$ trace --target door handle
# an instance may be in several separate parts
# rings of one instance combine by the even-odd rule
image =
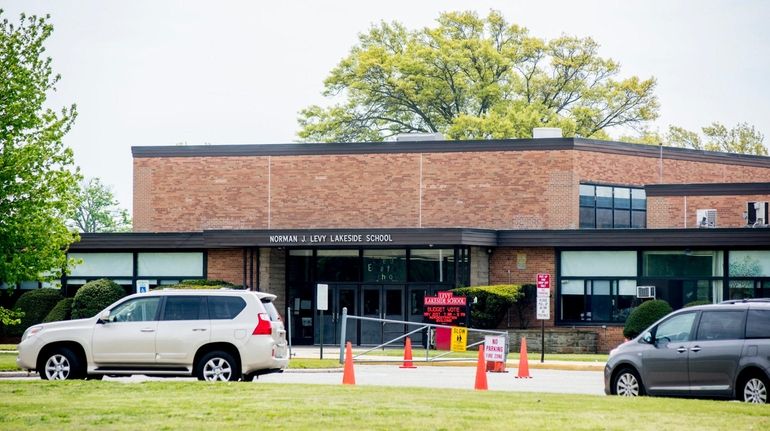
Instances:
[[[148,328],[143,328],[139,331],[147,333],[154,332],[155,330],[156,329]]]
[[[200,332],[205,331],[208,329],[202,328],[195,328],[191,330],[194,332],[198,331],[202,331]]]
[[[702,349],[698,346],[695,346],[691,348],[690,351],[694,352],[698,352]]]
[[[682,353],[686,352],[688,350],[684,347],[679,347],[677,350],[677,352]]]

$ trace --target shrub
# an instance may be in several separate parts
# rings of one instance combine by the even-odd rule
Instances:
[[[59,301],[48,314],[43,321],[44,322],[62,321],[71,319],[71,310],[72,306],[73,298],[64,298]]]
[[[243,289],[243,286],[237,285],[226,281],[220,280],[192,279],[188,280],[182,280],[180,283],[172,285],[161,285],[156,288],[191,289],[216,289],[220,288]]]
[[[482,329],[496,329],[510,307],[515,304],[522,294],[521,285],[494,285],[492,286],[479,286],[458,288],[451,290],[457,295],[462,295],[467,297],[471,308],[470,327]],[[476,303],[472,303],[474,298],[476,298]]]
[[[652,300],[644,302],[633,310],[629,315],[625,323],[623,333],[626,338],[631,339],[636,337],[649,326],[661,318],[673,311],[670,305],[665,300]]]
[[[698,300],[687,303],[682,307],[684,308],[696,306],[703,305],[707,305],[712,304],[712,302],[708,300]]]
[[[78,290],[73,299],[71,311],[71,315],[72,319],[88,318],[94,316],[105,308],[125,295],[125,290],[119,285],[108,279],[100,279],[87,283]]]
[[[62,298],[60,291],[56,289],[43,288],[28,291],[21,295],[13,308],[24,313],[20,324],[7,327],[7,335],[16,336],[20,336],[28,327],[42,322],[46,316]]]

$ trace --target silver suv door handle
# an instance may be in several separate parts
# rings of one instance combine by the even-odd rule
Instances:
[[[677,350],[677,352],[682,353],[686,352],[688,350],[684,347],[679,347]]]
[[[149,328],[143,328],[139,331],[144,332],[148,332],[146,333],[153,332],[155,331],[155,329]]]
[[[204,328],[196,328],[192,329],[192,331],[206,331],[206,329]]]
[[[697,346],[690,348],[690,351],[694,352],[698,352],[702,349],[698,346]]]

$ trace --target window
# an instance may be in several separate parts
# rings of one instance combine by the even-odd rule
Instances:
[[[365,282],[402,282],[406,281],[406,250],[397,250],[384,249],[382,250],[363,250],[364,274],[363,278]]]
[[[746,338],[770,338],[770,310],[757,310],[749,309],[746,328]]]
[[[317,250],[317,280],[320,282],[356,282],[360,280],[360,267],[359,250]]]
[[[697,340],[716,340],[743,339],[743,323],[744,311],[705,311],[702,312],[697,335]]]
[[[168,296],[166,301],[162,320],[170,321],[175,320],[203,320],[208,319],[207,305],[205,296]]]
[[[646,195],[644,189],[627,187],[604,186],[587,184],[581,184],[579,188],[580,224],[580,229],[589,229],[594,228],[603,229],[646,228]]]
[[[693,322],[696,314],[693,312],[682,314],[673,317],[661,323],[656,330],[655,340],[656,344],[665,344],[671,342],[680,342],[689,341]]]
[[[234,319],[245,307],[245,302],[242,298],[236,297],[231,297],[223,296],[225,297],[212,296],[208,298],[208,308],[209,318],[213,320],[218,319]]]
[[[454,249],[413,249],[410,254],[409,281],[414,282],[453,282],[454,274]]]
[[[156,320],[158,307],[160,300],[159,296],[149,298],[139,298],[127,301],[119,305],[110,312],[110,320],[114,322],[132,322],[151,321]]]

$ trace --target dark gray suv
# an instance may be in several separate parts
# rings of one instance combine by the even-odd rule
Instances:
[[[729,301],[719,304],[699,306],[677,310],[655,323],[636,338],[621,345],[611,352],[604,371],[605,393],[624,396],[655,395],[721,398],[732,398],[755,403],[767,403],[770,386],[770,299]]]

